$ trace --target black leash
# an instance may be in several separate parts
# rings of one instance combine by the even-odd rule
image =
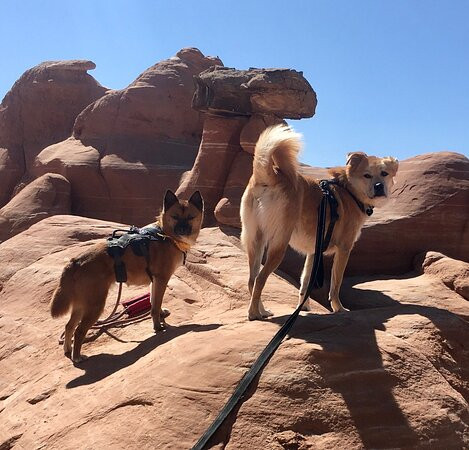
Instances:
[[[303,300],[289,317],[267,345],[253,364],[249,370],[245,374],[235,389],[232,395],[213,422],[193,447],[192,450],[203,450],[209,441],[244,395],[251,383],[268,361],[279,346],[294,324],[303,306],[308,299],[313,289],[317,286],[322,286],[324,277],[323,258],[323,253],[327,248],[331,239],[335,223],[339,217],[337,213],[338,202],[329,187],[329,180],[322,180],[319,185],[323,193],[323,197],[319,205],[314,260],[310,281],[305,295]],[[331,215],[330,222],[326,236],[325,231],[326,219],[327,205],[330,205]]]

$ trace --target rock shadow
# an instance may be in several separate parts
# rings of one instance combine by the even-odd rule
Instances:
[[[70,389],[95,383],[133,364],[156,348],[157,346],[162,345],[177,337],[190,331],[197,332],[201,332],[213,330],[219,328],[222,324],[209,324],[205,325],[191,324],[176,326],[169,326],[162,332],[157,333],[140,342],[132,349],[121,354],[113,354],[103,353],[91,356],[78,365],[86,372],[85,373],[67,383],[65,388]]]
[[[312,357],[317,364],[321,375],[327,385],[340,394],[344,400],[365,448],[381,448],[384,442],[392,443],[393,447],[414,447],[420,444],[418,436],[394,397],[393,390],[400,380],[385,368],[376,335],[377,330],[386,331],[386,322],[393,317],[401,315],[418,315],[428,318],[438,329],[448,344],[448,350],[457,361],[462,359],[456,348],[463,346],[448,317],[449,312],[439,308],[400,303],[379,291],[358,288],[347,288],[343,300],[344,306],[351,309],[351,313],[346,313],[319,315],[310,313],[299,316],[287,338],[293,338],[320,345],[323,350],[315,350]],[[469,394],[460,385],[451,386],[468,400]],[[289,316],[273,317],[272,321],[282,325]],[[454,320],[465,322],[461,317],[454,315]],[[398,360],[402,356],[397,354],[390,357]],[[469,369],[469,357],[466,362]]]

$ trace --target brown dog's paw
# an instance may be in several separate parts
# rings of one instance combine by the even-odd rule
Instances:
[[[171,313],[169,309],[165,308],[161,308],[161,318],[164,319],[168,317]]]
[[[160,331],[161,331],[165,330],[166,326],[167,325],[163,322],[160,322],[156,324],[154,323],[153,327],[155,332],[156,333]]]
[[[83,355],[81,354],[76,357],[74,356],[71,358],[74,364],[79,364],[87,360],[89,358],[85,355]]]

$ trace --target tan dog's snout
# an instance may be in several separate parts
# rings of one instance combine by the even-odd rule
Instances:
[[[374,195],[375,197],[379,197],[386,196],[384,183],[380,182],[378,182],[374,184]]]

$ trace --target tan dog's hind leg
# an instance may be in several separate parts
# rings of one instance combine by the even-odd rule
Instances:
[[[151,302],[151,314],[153,322],[154,331],[156,332],[165,328],[164,317],[162,322],[161,318],[162,308],[161,308],[164,295],[169,279],[161,277],[153,277],[151,288],[151,292],[150,296]],[[163,316],[165,317],[169,315],[169,310],[163,311]]]
[[[248,312],[248,316],[249,320],[262,319],[273,315],[273,313],[265,309],[261,300],[261,294],[269,275],[278,267],[282,260],[289,242],[274,248],[269,248],[264,266],[255,280],[252,294]]]
[[[329,294],[329,300],[331,304],[332,308],[334,312],[350,311],[341,304],[339,297],[339,293],[343,278],[344,273],[350,254],[350,250],[344,250],[338,248],[335,253],[333,265],[332,270],[330,291]]]
[[[264,252],[264,245],[262,233],[259,229],[256,233],[255,238],[253,239],[246,245],[248,254],[249,267],[250,271],[248,285],[249,293],[252,294],[253,289],[255,280],[259,274],[260,270],[261,263]]]
[[[312,268],[314,259],[314,253],[312,254],[308,254],[306,257],[303,269],[301,276],[301,285],[299,293],[299,299],[298,306],[303,300],[305,295],[310,281]],[[310,298],[303,304],[302,310],[307,311],[311,310]]]

